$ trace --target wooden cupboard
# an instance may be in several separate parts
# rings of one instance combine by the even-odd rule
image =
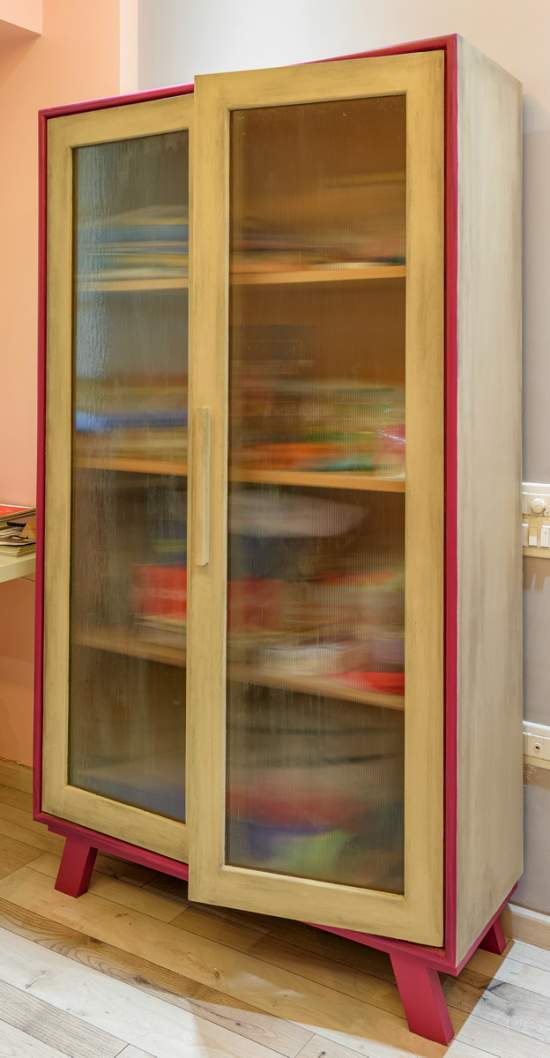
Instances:
[[[519,84],[460,38],[446,37],[361,56],[285,68],[203,76],[192,86],[44,111],[41,115],[40,533],[37,638],[36,817],[67,838],[56,887],[77,896],[86,889],[97,848],[188,878],[190,899],[308,921],[390,952],[411,1029],[445,1042],[453,1035],[437,973],[457,973],[476,945],[503,945],[497,918],[522,871],[520,436],[521,372],[521,98]]]

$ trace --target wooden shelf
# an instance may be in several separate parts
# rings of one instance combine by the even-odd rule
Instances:
[[[398,279],[406,277],[406,265],[394,265],[374,264],[353,268],[334,267],[328,268],[313,268],[298,270],[250,272],[230,272],[230,280],[232,286],[253,285],[285,285],[327,283],[334,283]]]
[[[139,278],[77,281],[77,294],[93,292],[117,292],[148,291],[182,289],[187,289],[189,285],[188,277],[168,277],[164,278],[153,279]]]
[[[253,666],[233,665],[229,671],[229,676],[232,681],[253,684],[257,686],[274,687],[309,694],[320,694],[327,697],[398,710],[404,710],[404,700],[402,696],[387,694],[354,687],[333,677],[291,675],[266,672]]]
[[[237,271],[229,273],[231,284],[235,286],[262,285],[284,285],[350,282],[397,279],[406,277],[406,265],[395,265],[374,264],[353,268],[334,267],[301,269],[280,271],[244,272]],[[131,292],[182,289],[187,289],[189,285],[189,277],[157,278],[159,279],[136,278],[81,281],[77,283],[77,293],[102,292]]]
[[[264,484],[335,489],[348,489],[362,491],[393,492],[401,493],[405,491],[405,477],[380,477],[363,472],[341,471],[317,471],[257,470],[244,468],[230,471],[229,478],[231,482],[254,484]],[[79,468],[103,470],[132,473],[187,476],[187,467],[185,463],[173,462],[163,459],[142,459],[134,457],[100,456],[79,456],[76,464]]]
[[[152,642],[138,636],[125,628],[112,628],[89,629],[76,635],[75,640],[78,644],[100,650],[153,661],[180,667],[186,667],[186,656],[185,649]]]
[[[320,471],[298,470],[294,471],[280,470],[258,470],[243,468],[245,469],[230,471],[230,481],[254,484],[266,484],[335,489],[349,489],[361,491],[394,492],[405,492],[405,478],[377,476],[360,471]]]
[[[131,456],[101,456],[95,455],[87,456],[77,456],[76,464],[78,468],[134,473],[182,476],[187,477],[187,465],[183,462],[174,462],[168,459],[151,458],[147,459]]]
[[[236,664],[229,667],[229,680],[236,682],[278,688],[309,694],[318,694],[331,698],[397,710],[404,710],[404,697],[356,688],[333,677],[305,676],[270,673],[251,665]],[[76,643],[96,649],[154,661],[183,668],[187,665],[185,650],[148,641],[132,634],[129,630],[117,628],[92,629],[76,635]]]
[[[33,578],[35,573],[36,555],[33,550],[32,554],[13,556],[4,553],[0,554],[0,583],[19,578]]]

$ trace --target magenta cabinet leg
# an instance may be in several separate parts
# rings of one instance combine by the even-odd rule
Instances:
[[[437,1043],[448,1044],[454,1036],[454,1030],[449,1015],[439,974],[436,970],[423,963],[421,959],[393,952],[391,959],[393,970],[410,1031]]]
[[[501,956],[505,950],[507,941],[503,931],[500,919],[497,919],[490,928],[483,939],[480,944],[480,948]]]
[[[54,889],[77,898],[87,891],[98,850],[79,838],[67,837],[65,843]]]

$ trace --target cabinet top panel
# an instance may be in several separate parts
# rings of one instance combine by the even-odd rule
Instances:
[[[40,121],[44,121],[64,115],[137,103],[144,101],[191,93],[194,91],[194,82],[180,85],[172,85],[146,91],[81,101],[40,109],[39,114]],[[338,56],[327,56],[314,61],[316,62],[328,62],[413,53],[440,49],[454,55],[459,37],[456,33],[435,37],[400,43],[382,48],[365,51],[360,51]],[[309,64],[295,64],[298,67]]]

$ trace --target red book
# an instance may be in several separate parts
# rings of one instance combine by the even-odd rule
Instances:
[[[179,566],[149,564],[135,566],[133,582],[134,594],[134,604],[136,613],[142,616],[160,615],[185,618],[187,606],[187,573],[186,568]]]
[[[18,505],[0,504],[0,522],[7,522],[29,517],[35,513],[36,507],[31,507]]]

